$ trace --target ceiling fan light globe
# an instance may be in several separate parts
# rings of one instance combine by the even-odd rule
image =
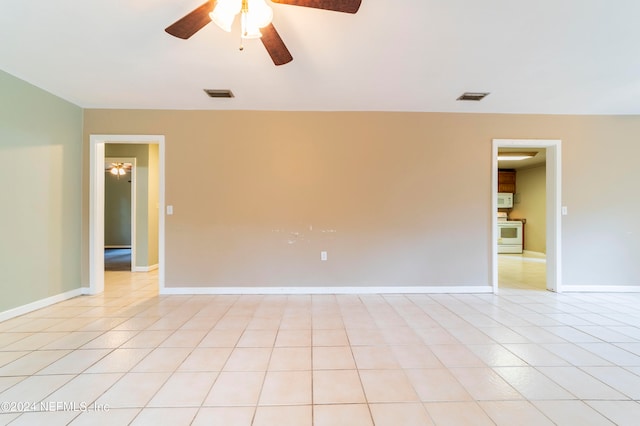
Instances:
[[[272,8],[268,6],[264,0],[248,0],[248,17],[251,21],[251,25],[254,25],[258,28],[262,28],[266,26],[272,22],[273,18],[273,12]]]
[[[256,25],[254,21],[251,20],[249,14],[243,13],[241,17],[241,37],[244,39],[253,39],[262,37],[262,33],[260,32],[260,28]]]
[[[221,13],[215,13],[215,11],[210,14],[211,20],[219,27],[223,30],[227,32],[231,32],[231,27],[234,21],[235,15],[229,15]]]
[[[254,28],[256,29],[248,29],[243,32],[241,36],[244,39],[252,39],[261,38],[262,34],[258,28]]]
[[[242,4],[241,0],[218,0],[214,9],[209,15],[209,16],[214,23],[226,32],[231,32],[231,27],[236,15],[240,13]]]
[[[242,8],[242,0],[217,0],[214,10],[223,10],[230,14],[236,15],[241,12]]]
[[[110,173],[114,175],[118,175],[118,168],[114,167],[110,170]]]

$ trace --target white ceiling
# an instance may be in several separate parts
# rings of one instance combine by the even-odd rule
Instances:
[[[167,35],[163,29],[201,4],[205,0],[0,0],[0,69],[86,108],[151,108],[176,109],[417,111],[579,114],[640,114],[640,0],[629,0],[363,0],[359,12],[354,15],[272,3],[275,26],[294,57],[293,62],[276,68],[259,40],[246,41],[244,52],[239,52],[239,29],[227,34],[211,23],[187,41]],[[464,91],[484,91],[492,93],[481,102],[460,102],[455,99]],[[232,89],[235,99],[208,99],[204,89]]]
[[[538,167],[546,163],[546,148],[525,148],[519,147],[517,148],[499,148],[497,153],[519,152],[535,153],[534,157],[522,160],[498,160],[498,167],[501,169],[517,169],[515,170]]]

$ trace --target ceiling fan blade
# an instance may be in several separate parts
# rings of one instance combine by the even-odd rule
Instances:
[[[209,14],[213,9],[217,1],[215,0],[211,0],[203,4],[165,29],[166,32],[176,37],[183,39],[188,39],[211,21]]]
[[[286,46],[273,25],[274,24],[270,24],[265,27],[260,29],[262,35],[261,39],[263,44],[268,52],[271,58],[276,66],[285,64],[293,60],[293,58]]]
[[[356,13],[360,6],[362,0],[272,0],[272,2],[277,3],[307,7],[341,12],[350,13]]]

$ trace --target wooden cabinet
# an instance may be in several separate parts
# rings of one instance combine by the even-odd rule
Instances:
[[[512,193],[516,193],[516,171],[511,169],[500,169],[498,172],[498,192]]]

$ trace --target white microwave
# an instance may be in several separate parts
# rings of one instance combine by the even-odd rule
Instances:
[[[497,207],[500,208],[512,208],[513,206],[513,194],[511,193],[498,193],[497,200]]]

